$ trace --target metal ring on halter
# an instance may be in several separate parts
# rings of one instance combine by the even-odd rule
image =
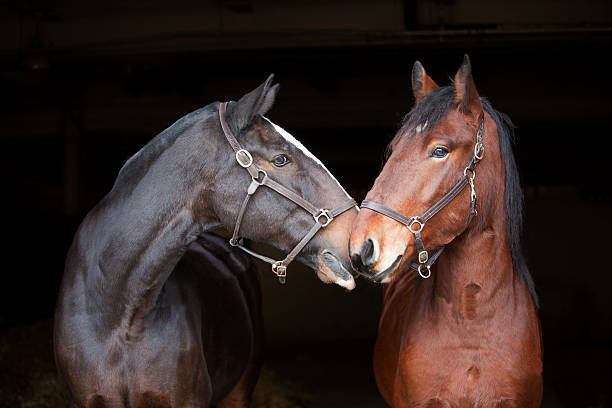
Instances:
[[[419,220],[418,217],[412,217],[411,220],[410,225],[409,223],[408,228],[412,233],[416,233],[422,231],[423,227],[424,227],[424,223]],[[412,227],[415,223],[419,225],[419,229],[415,230]]]
[[[252,177],[252,180],[256,183],[260,185],[263,185],[264,182],[267,177],[268,176],[266,171],[261,169],[257,169],[258,173],[258,178],[256,178]],[[263,174],[263,178],[262,176],[260,181],[259,177],[259,174],[261,173]]]
[[[235,154],[236,160],[241,167],[246,168],[250,167],[253,163],[253,158],[249,152],[245,149],[241,149],[235,152],[237,153]],[[248,162],[245,163],[240,160],[240,155],[241,153],[247,156]]]
[[[276,261],[272,266],[272,270],[279,278],[282,277],[286,277],[286,272],[287,268],[284,264],[283,266],[283,261]]]
[[[477,142],[474,148],[474,158],[481,161],[484,156],[484,146],[482,142]]]
[[[418,266],[418,272],[421,277],[425,279],[429,278],[431,275],[431,271],[430,266],[425,264],[422,264]],[[427,275],[424,275],[421,268],[424,267],[427,269]]]
[[[473,180],[475,179],[475,170],[469,167],[466,167],[464,170],[463,174],[467,177],[467,171],[470,171],[471,173],[471,175],[470,179]]]
[[[327,221],[323,223],[321,223],[321,227],[326,227],[333,219],[333,217],[329,214],[329,210],[325,209],[320,209],[318,214],[312,216],[316,222],[319,222],[319,218],[323,217],[322,216],[326,217]]]

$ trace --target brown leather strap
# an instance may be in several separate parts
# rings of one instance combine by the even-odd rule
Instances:
[[[440,199],[429,208],[421,215],[418,218],[424,223],[426,222],[444,208],[457,197],[469,183],[469,178],[466,176],[464,176]]]
[[[236,154],[235,156],[236,160],[241,166],[247,170],[253,179],[258,179],[261,175],[260,169],[253,163],[253,159],[247,151],[242,148],[236,138],[231,131],[227,123],[225,118],[227,102],[222,102],[219,107],[219,117],[222,129],[225,136],[230,145]],[[244,165],[250,162],[248,166]]]
[[[368,200],[364,200],[361,205],[362,208],[367,208],[373,210],[389,217],[407,226],[407,227],[412,223],[414,218],[417,218],[420,222],[425,223],[450,203],[469,183],[469,178],[464,176],[441,198],[425,211],[422,215],[415,217],[408,217],[390,208],[378,203]]]
[[[241,148],[237,140],[232,133],[227,123],[225,118],[226,112],[227,102],[222,102],[219,107],[219,116],[222,129],[225,136],[231,146],[235,152],[239,151]]]
[[[326,211],[330,214],[332,218],[324,220],[319,218],[308,232],[285,258],[282,262],[284,265],[288,265],[295,257],[314,236],[319,230],[331,222],[336,216],[341,214],[351,208],[357,205],[353,199],[349,199],[339,206],[329,211],[325,210],[318,210],[321,211]]]
[[[252,181],[247,191],[247,194],[243,202],[239,211],[237,219],[235,225],[232,237],[229,243],[233,245],[238,243],[240,226],[242,222],[249,201],[252,196],[260,185],[256,180],[252,180]]]
[[[289,264],[307,244],[322,227],[322,225],[317,222],[311,228],[308,232],[298,243],[283,260],[282,262],[285,266]]]
[[[250,255],[272,265],[274,273],[276,273],[281,283],[285,283],[286,268],[316,234],[319,230],[325,226],[338,215],[357,205],[353,199],[348,200],[339,206],[330,211],[324,210],[319,211],[327,211],[333,218],[316,222],[308,232],[283,260],[277,261],[269,257],[257,253],[240,244],[239,232],[240,223],[242,219],[248,202],[251,195],[247,195],[244,201],[235,227],[233,236],[230,240],[231,245],[239,248]],[[285,272],[277,273],[277,270]]]
[[[333,219],[334,218],[339,215],[352,208],[357,206],[357,204],[354,199],[350,198],[340,205],[328,212],[332,215]]]
[[[367,208],[371,210],[375,211],[395,220],[405,225],[405,226],[409,226],[413,219],[400,213],[393,209],[373,201],[367,200],[363,200],[361,204],[361,208]]]
[[[304,199],[296,193],[289,189],[283,186],[277,182],[266,176],[262,184],[274,190],[295,203],[300,206],[314,216],[319,212],[319,209]]]

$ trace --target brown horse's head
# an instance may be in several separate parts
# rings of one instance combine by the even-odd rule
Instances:
[[[409,217],[420,215],[442,197],[464,174],[464,170],[474,151],[475,137],[483,111],[483,107],[472,78],[469,58],[465,56],[464,61],[454,78],[454,85],[441,88],[427,75],[422,65],[417,61],[412,71],[412,84],[416,103],[390,145],[391,155],[365,199],[379,203]],[[349,245],[352,264],[362,274],[376,281],[388,282],[400,263],[416,260],[415,238],[405,225],[370,209],[364,207],[353,224]],[[437,248],[448,243],[464,231],[470,211],[470,188],[465,188],[461,193],[429,221],[422,231],[423,242],[428,249]]]

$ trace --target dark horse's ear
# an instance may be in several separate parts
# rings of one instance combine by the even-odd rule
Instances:
[[[466,113],[479,114],[482,110],[482,104],[473,80],[470,60],[467,54],[465,54],[463,62],[456,74],[454,79],[455,95],[455,102],[460,109],[462,111]]]
[[[414,97],[417,105],[428,93],[439,87],[427,74],[421,63],[418,61],[416,61],[413,67],[412,74],[412,85]]]
[[[238,133],[250,123],[253,118],[257,115],[263,116],[272,106],[279,88],[279,84],[272,85],[274,75],[272,73],[264,83],[254,90],[241,97],[239,101],[228,106],[229,120],[233,126],[234,130]]]

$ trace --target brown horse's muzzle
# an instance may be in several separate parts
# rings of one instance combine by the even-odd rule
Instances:
[[[399,265],[406,247],[409,237],[404,227],[368,209],[362,209],[353,224],[349,244],[349,255],[353,268],[362,275],[377,282],[386,282]]]

